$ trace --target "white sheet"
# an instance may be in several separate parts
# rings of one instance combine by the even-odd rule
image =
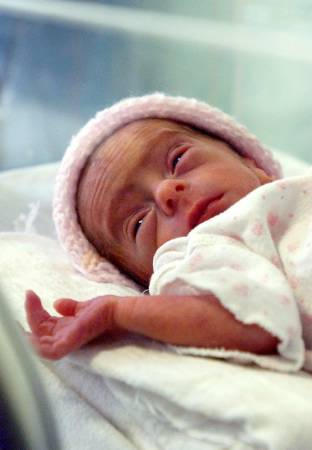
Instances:
[[[163,345],[140,338],[90,346],[59,362],[46,365],[38,364],[48,391],[64,445],[65,450],[95,450],[100,448],[120,450],[137,449],[195,450],[208,449],[286,449],[307,450],[311,447],[312,437],[311,421],[312,405],[309,399],[312,386],[312,377],[303,372],[293,375],[272,372],[253,367],[236,365],[217,360],[178,355],[170,351]],[[118,294],[124,291],[117,287],[100,285],[84,279],[73,271],[54,240],[34,235],[14,233],[0,234],[0,274],[1,286],[16,317],[24,324],[23,295],[25,289],[32,288],[42,296],[47,307],[59,296],[70,296],[81,299],[108,292]],[[50,236],[54,233],[50,221],[50,207],[51,189],[56,166],[51,165],[5,173],[0,176],[0,205],[3,213],[0,222],[0,230],[23,228],[23,217],[16,223],[16,216],[29,213],[28,204],[41,200],[39,214],[34,224],[28,223],[28,228]],[[291,159],[286,173],[299,173],[293,170]],[[300,171],[305,166],[298,163],[295,169]]]

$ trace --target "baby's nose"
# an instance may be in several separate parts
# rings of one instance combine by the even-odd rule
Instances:
[[[184,182],[180,180],[167,179],[160,182],[156,190],[156,202],[158,206],[165,214],[170,216],[175,213],[179,205],[181,198],[185,192],[186,186]]]

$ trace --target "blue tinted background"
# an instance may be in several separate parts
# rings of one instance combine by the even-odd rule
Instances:
[[[312,108],[311,82],[312,76],[312,57],[300,56],[303,43],[310,46],[312,6],[310,1],[242,1],[174,0],[160,2],[156,0],[90,1],[72,1],[71,5],[85,3],[91,10],[96,3],[118,8],[122,6],[135,11],[160,12],[172,18],[179,16],[185,17],[186,23],[207,20],[207,28],[213,24],[227,26],[224,33],[219,28],[220,40],[229,40],[241,26],[261,45],[263,37],[274,44],[271,32],[286,32],[291,43],[288,54],[274,55],[264,54],[256,45],[246,52],[227,44],[223,48],[186,40],[146,36],[105,28],[96,28],[41,17],[35,19],[19,10],[14,13],[3,10],[0,2],[0,170],[59,160],[72,135],[97,111],[123,97],[157,91],[196,97],[207,101],[233,115],[245,124],[267,144],[312,162],[311,148],[312,136],[311,118]],[[41,4],[48,3],[59,10],[66,1],[41,0]],[[25,0],[24,4],[39,3],[31,0]]]

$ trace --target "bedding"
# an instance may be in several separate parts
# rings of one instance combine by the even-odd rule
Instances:
[[[193,450],[210,449],[286,449],[307,450],[311,448],[312,436],[311,422],[312,404],[309,399],[312,386],[312,376],[304,372],[288,374],[269,371],[254,366],[233,364],[219,360],[178,354],[164,345],[135,335],[118,341],[106,340],[98,341],[57,362],[36,361],[48,394],[64,449],[93,450],[101,448],[118,450],[139,449]],[[53,299],[67,296],[83,300],[101,294],[130,295],[136,291],[121,286],[95,283],[84,278],[73,270],[55,239],[51,217],[51,199],[53,182],[57,164],[52,164],[7,172],[0,175],[0,209],[6,212],[0,218],[0,286],[16,319],[26,328],[23,306],[25,290],[31,288],[41,296],[46,307],[51,311]],[[306,165],[282,154],[281,158],[286,175],[302,173]]]

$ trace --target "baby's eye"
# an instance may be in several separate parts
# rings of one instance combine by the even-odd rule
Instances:
[[[183,160],[184,151],[183,151],[181,152],[180,152],[175,155],[174,156],[171,161],[171,169],[173,173],[181,160],[182,158]]]
[[[141,226],[144,220],[144,218],[142,218],[137,221],[136,222],[134,226],[133,233],[133,234],[135,238],[137,234],[139,230],[139,229]]]

